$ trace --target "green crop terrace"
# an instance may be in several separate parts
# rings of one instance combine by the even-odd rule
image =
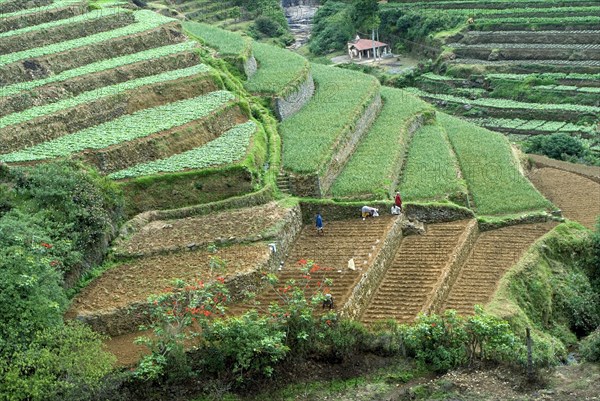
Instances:
[[[364,196],[375,196],[380,199],[386,199],[395,188],[391,187],[397,182],[402,166],[402,161],[408,147],[410,140],[409,126],[414,123],[416,117],[425,113],[433,113],[432,107],[425,102],[401,90],[386,87],[382,87],[381,92],[383,107],[379,115],[370,129],[361,142],[343,170],[332,186],[331,191],[332,195],[337,198]]]
[[[20,151],[0,156],[0,160],[6,162],[18,162],[48,159],[67,156],[88,149],[101,149],[109,146],[147,136],[152,134],[170,129],[207,116],[236,97],[232,93],[225,91],[217,91],[209,94],[139,111],[135,113],[71,134],[24,149]]]
[[[161,173],[178,172],[193,169],[201,169],[235,163],[244,157],[250,144],[250,140],[258,128],[255,122],[250,121],[239,125],[227,131],[217,138],[198,148],[166,158],[136,165],[130,168],[118,171],[109,175],[110,178],[117,179],[131,178]]]

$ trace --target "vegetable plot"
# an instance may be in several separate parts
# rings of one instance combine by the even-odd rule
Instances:
[[[88,149],[101,149],[119,143],[144,137],[188,123],[206,116],[228,102],[234,100],[235,96],[227,91],[218,91],[198,97],[184,100],[153,108],[147,109],[68,135],[16,152],[0,156],[0,161],[9,162],[17,162],[39,160],[65,156]]]
[[[542,196],[524,176],[520,173],[518,163],[513,154],[509,142],[503,135],[494,133],[455,117],[444,114],[438,112],[438,119],[446,131],[457,156],[463,176],[475,203],[474,207],[479,215],[492,215],[513,213],[551,208],[552,204]]]
[[[197,47],[196,43],[192,41],[188,41],[172,45],[164,46],[132,54],[109,59],[103,60],[89,64],[41,79],[19,83],[0,88],[0,96],[9,96],[24,91],[30,90],[48,84],[65,81],[69,79],[112,69],[118,67],[135,63],[152,59],[157,59],[166,56],[190,50]]]
[[[308,61],[303,57],[288,50],[279,48],[273,46],[254,42],[253,47],[254,55],[259,64],[259,68],[255,74],[249,79],[245,86],[248,92],[278,95],[284,96],[297,87],[305,80],[308,75],[310,68]]]
[[[200,169],[233,163],[243,158],[247,151],[252,135],[256,132],[257,126],[253,121],[248,121],[233,128],[226,132],[216,139],[209,142],[203,146],[192,150],[163,159],[137,165],[133,167],[119,171],[109,175],[110,178],[117,179],[129,178],[167,172],[177,172],[189,169]]]
[[[202,23],[189,21],[191,22],[184,22],[183,25],[184,29],[192,35],[201,38],[207,45],[216,49],[223,55],[234,55],[236,56],[251,52],[251,48],[252,46],[250,38],[244,37],[237,33],[218,28],[214,26]]]
[[[450,198],[463,198],[467,191],[464,183],[459,177],[458,163],[442,127],[438,124],[422,126],[415,134],[411,142],[400,188],[405,200],[410,201],[420,201],[443,200]]]
[[[360,73],[316,64],[312,64],[312,72],[317,85],[313,98],[298,113],[287,119],[279,126],[283,141],[283,164],[285,169],[300,173],[308,173],[315,172],[331,158],[334,147],[341,137],[359,118],[381,89],[379,83],[374,77]]]
[[[2,56],[0,60],[0,66],[12,63],[20,60],[34,58],[61,52],[72,49],[86,46],[100,42],[112,39],[131,35],[156,28],[160,26],[174,21],[173,19],[165,17],[151,11],[143,10],[134,14],[136,22],[127,26],[109,31],[99,33],[84,37],[57,43],[42,47],[17,52]]]
[[[386,199],[400,172],[402,159],[406,151],[409,139],[408,128],[418,114],[427,111],[432,111],[431,105],[403,91],[382,86],[381,91],[384,104],[381,113],[333,185],[331,191],[334,197],[346,197],[360,195],[375,195],[380,199]]]
[[[202,64],[178,70],[170,71],[160,74],[136,79],[82,93],[81,95],[58,102],[36,107],[33,107],[22,112],[11,114],[0,119],[0,129],[10,125],[18,124],[39,117],[50,114],[96,100],[105,97],[116,95],[123,92],[147,85],[174,80],[203,73],[208,72],[209,68]]]

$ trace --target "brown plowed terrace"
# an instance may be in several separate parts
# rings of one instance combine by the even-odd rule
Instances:
[[[381,249],[382,239],[392,226],[396,219],[390,216],[384,216],[363,221],[362,219],[335,221],[327,223],[324,236],[318,236],[313,225],[305,226],[277,275],[281,286],[292,279],[300,283],[306,282],[302,264],[297,263],[302,260],[311,260],[321,269],[310,274],[309,287],[313,288],[321,286],[332,294],[337,308],[341,307],[348,299],[352,290],[364,272],[369,269],[378,253]],[[272,302],[277,302],[281,300],[280,295],[275,289],[267,288],[251,303],[233,306],[230,311],[234,314],[241,312],[259,303],[261,307],[266,307]],[[325,286],[323,281],[327,278],[332,280],[333,284],[329,286]],[[351,270],[348,266],[350,259],[354,261],[355,269]]]
[[[549,221],[548,223],[517,225],[481,233],[475,243],[467,261],[461,269],[458,277],[451,289],[447,300],[444,305],[444,309],[455,309],[461,314],[473,314],[473,305],[485,305],[493,295],[500,280],[505,272],[519,260],[527,249],[540,237],[545,234],[557,224]]]
[[[428,225],[426,234],[409,236],[403,239],[392,264],[387,271],[382,282],[371,301],[370,305],[362,315],[362,322],[371,323],[377,320],[393,318],[401,322],[410,322],[416,317],[432,294],[442,272],[442,267],[448,262],[458,243],[460,237],[467,225],[468,221]]]
[[[555,204],[561,208],[563,216],[578,222],[591,229],[593,229],[600,214],[600,184],[590,179],[574,173],[553,168],[547,168],[535,169],[530,173],[529,178],[541,193]]]

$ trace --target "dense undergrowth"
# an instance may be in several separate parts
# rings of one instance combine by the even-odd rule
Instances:
[[[84,272],[102,259],[118,222],[122,216],[122,197],[116,185],[83,166],[70,161],[40,165],[32,168],[11,168],[0,164],[0,302],[3,306],[0,311],[0,398],[4,400],[47,399],[82,399],[81,390],[95,388],[104,375],[110,372],[114,357],[103,351],[100,336],[87,327],[76,322],[64,323],[63,316],[67,303],[66,288]]]

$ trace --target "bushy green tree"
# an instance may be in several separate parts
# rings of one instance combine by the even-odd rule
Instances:
[[[327,54],[327,53],[345,48],[347,42],[352,39],[356,33],[353,28],[350,16],[350,5],[345,3],[336,1],[328,1],[324,6],[320,7],[315,16],[313,23],[314,23],[309,44],[309,48],[312,53],[319,55]]]
[[[70,322],[65,325],[54,325],[38,331],[26,348],[14,352],[9,359],[0,359],[0,391],[0,399],[9,401],[68,400],[76,401],[86,399],[100,387],[102,378],[110,372],[115,361],[114,356],[104,351],[101,337],[86,326],[77,322]]]
[[[534,136],[525,143],[525,151],[529,153],[533,153],[545,155],[552,158],[562,160],[567,160],[572,157],[577,158],[584,156],[585,148],[582,142],[578,139],[567,134],[561,133],[556,133],[551,135],[542,135]]]
[[[378,27],[380,23],[380,19],[378,15],[379,8],[379,4],[377,0],[353,0],[350,10],[350,19],[354,28],[360,32],[368,32]]]

